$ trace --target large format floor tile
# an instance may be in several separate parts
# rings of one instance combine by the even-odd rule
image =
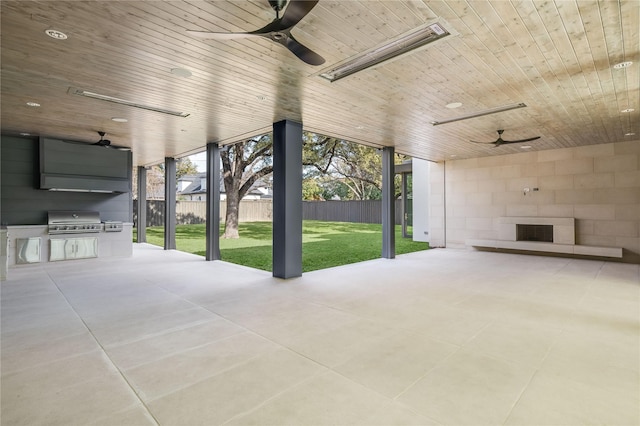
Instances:
[[[1,425],[151,425],[174,426],[209,425],[438,425],[528,425],[640,425],[640,265],[549,257],[456,250],[432,250],[307,273],[292,280],[275,279],[268,273],[222,262],[205,262],[201,257],[146,245],[136,245],[132,259],[94,259],[15,267],[0,285]]]

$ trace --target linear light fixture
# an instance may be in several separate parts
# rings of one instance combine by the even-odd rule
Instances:
[[[144,105],[132,101],[92,92],[77,88],[69,87],[68,93],[75,95],[82,96],[105,101],[119,104],[152,111],[177,116],[185,118],[191,114],[188,113],[174,111],[158,107]]]
[[[523,103],[518,103],[516,104],[507,105],[486,110],[450,119],[439,121],[433,121],[430,123],[434,126],[464,120],[497,113],[507,111],[524,107],[528,106]]]
[[[425,24],[409,31],[393,39],[348,59],[345,61],[320,72],[319,76],[333,82],[355,73],[401,56],[448,36],[456,33],[452,30],[448,29],[445,23],[439,21]]]

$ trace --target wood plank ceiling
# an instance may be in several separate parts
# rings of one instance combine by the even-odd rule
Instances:
[[[497,138],[496,130],[505,128],[505,140],[542,136],[528,145],[537,150],[634,140],[640,135],[640,2],[576,0],[551,1],[323,0],[291,31],[298,40],[327,59],[324,65],[313,67],[302,62],[281,46],[263,38],[218,41],[197,39],[186,30],[226,32],[250,31],[263,27],[276,16],[265,0],[237,1],[51,1],[2,0],[1,124],[3,135],[26,133],[89,142],[98,141],[98,130],[105,131],[113,144],[132,148],[135,165],[148,165],[202,150],[207,142],[230,143],[271,130],[271,123],[284,119],[302,121],[305,129],[375,146],[395,146],[397,152],[436,161],[523,152],[518,144],[496,147],[472,143],[468,140],[491,141]],[[458,34],[391,62],[332,83],[318,76],[320,71],[418,26],[438,19],[446,21]],[[190,114],[184,118],[69,94],[71,87]],[[433,127],[430,123],[518,102],[528,107]],[[44,34],[48,28],[68,34],[67,40],[56,40]],[[193,74],[187,78],[171,73],[174,68],[186,68]],[[613,65],[627,60],[634,64],[626,69],[613,69]],[[455,110],[444,107],[455,101],[463,104]],[[127,118],[126,124],[112,121],[113,117]],[[27,102],[38,102],[41,107],[28,107]]]

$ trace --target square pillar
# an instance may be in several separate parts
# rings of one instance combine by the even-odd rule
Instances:
[[[208,143],[206,154],[207,161],[206,170],[206,182],[207,186],[206,191],[206,260],[221,260],[219,241],[220,237],[220,187],[221,183],[220,158],[220,149],[218,143]]]
[[[167,157],[165,159],[165,197],[164,220],[164,249],[169,250],[176,249],[176,162],[175,158]]]
[[[382,257],[389,259],[395,258],[395,197],[394,178],[395,174],[394,159],[394,147],[384,147],[382,150],[382,240]]]
[[[273,277],[288,278],[298,277],[302,275],[302,149],[303,145],[302,132],[302,124],[288,120],[284,120],[273,124]]]
[[[136,234],[137,243],[146,243],[147,210],[146,175],[147,169],[143,166],[139,166],[137,169],[138,182],[137,180],[137,192],[138,196],[137,201],[137,223]]]

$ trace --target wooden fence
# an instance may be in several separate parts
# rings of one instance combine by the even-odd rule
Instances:
[[[381,200],[364,200],[362,201],[303,201],[303,219],[341,222],[362,223],[382,223]],[[239,222],[272,221],[273,208],[271,200],[245,200],[240,202],[239,217]],[[177,201],[176,208],[176,224],[200,224],[206,222],[206,201]],[[147,200],[147,226],[162,226],[164,214],[164,200]],[[402,215],[401,208],[402,200],[396,200],[395,206],[396,224],[401,224]],[[220,201],[221,222],[225,221],[226,201]],[[137,224],[137,203],[134,201],[134,223]]]

